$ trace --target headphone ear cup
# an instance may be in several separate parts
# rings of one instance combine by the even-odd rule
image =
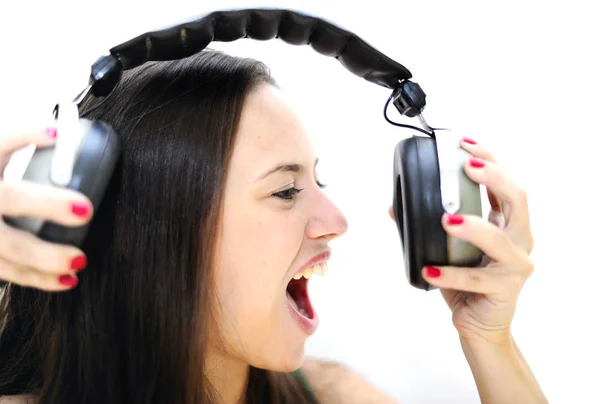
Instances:
[[[109,181],[112,177],[120,157],[122,145],[120,139],[111,127],[103,122],[80,119],[79,122],[85,132],[74,167],[71,181],[65,188],[79,192],[89,198],[95,210],[97,210],[104,197]],[[2,217],[6,224],[29,232],[43,240],[81,246],[86,238],[92,220],[83,226],[64,226],[35,217]],[[46,185],[53,185],[50,176],[51,166],[55,147],[36,149],[27,167],[22,179]]]
[[[448,237],[441,224],[441,218],[444,212],[441,199],[439,165],[435,140],[429,137],[414,136],[398,142],[394,155],[394,191],[393,210],[403,249],[406,274],[410,285],[420,289],[429,290],[433,288],[421,275],[422,268],[427,265],[439,266],[452,265],[472,266],[481,262],[482,254],[477,248],[463,241]],[[461,200],[461,208],[458,213],[481,215],[481,199],[478,185],[468,178],[462,169],[462,163],[469,154],[457,147],[458,152],[457,159],[461,173],[459,177]]]
[[[395,180],[394,201],[394,212],[403,246],[406,274],[410,284],[415,287],[428,290],[432,287],[422,278],[421,271],[424,265],[443,265],[448,255],[446,234],[441,225],[441,218],[443,211],[441,200],[439,174],[439,168],[434,140],[428,137],[414,136],[399,142],[396,146],[394,160],[394,176]]]
[[[80,192],[89,198],[95,210],[99,208],[110,180],[113,175],[121,155],[122,145],[121,141],[111,126],[101,121],[92,121],[85,119],[80,119],[80,124],[86,128],[86,135],[79,152],[79,155],[74,166],[72,179],[66,188]],[[38,235],[41,239],[80,246],[83,244],[93,221],[93,217],[87,224],[77,227],[64,227],[51,222],[45,222]]]

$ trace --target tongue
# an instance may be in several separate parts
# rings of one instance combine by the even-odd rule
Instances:
[[[304,308],[299,308],[298,304],[290,294],[289,292],[286,292],[286,296],[288,300],[291,304],[294,309],[305,317],[310,318],[311,318],[307,312]]]

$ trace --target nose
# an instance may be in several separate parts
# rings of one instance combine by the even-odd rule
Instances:
[[[324,193],[318,191],[315,197],[311,201],[309,218],[306,229],[307,237],[315,239],[319,239],[329,241],[342,235],[348,230],[348,223],[346,217]]]

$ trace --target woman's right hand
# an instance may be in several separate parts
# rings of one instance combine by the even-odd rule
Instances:
[[[38,217],[65,226],[79,226],[89,222],[93,213],[93,208],[89,199],[82,194],[71,190],[25,181],[10,184],[4,181],[4,171],[12,154],[16,151],[31,144],[41,147],[47,147],[54,144],[57,130],[50,128],[17,133],[0,134],[0,218],[25,216]],[[87,264],[85,256],[81,250],[73,246],[53,243],[42,240],[30,233],[7,225],[4,220],[0,220],[0,280],[47,291],[61,291],[68,290],[77,285],[76,272],[83,269]]]

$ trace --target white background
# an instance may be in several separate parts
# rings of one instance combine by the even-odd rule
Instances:
[[[3,3],[0,7],[1,74],[0,79],[0,117],[3,131],[34,126],[49,119],[55,101],[75,96],[86,84],[90,65],[109,48],[136,35],[218,9],[237,7],[279,6],[308,11],[344,26],[410,69],[429,97],[425,117],[435,126],[450,126],[456,133],[472,137],[492,149],[528,192],[536,247],[532,255],[537,267],[522,293],[514,326],[515,336],[551,403],[600,403],[596,387],[599,379],[600,343],[597,285],[600,280],[598,197],[598,71],[599,32],[594,1],[505,1],[501,2],[408,0],[235,2],[227,1],[52,1],[40,1]],[[283,88],[293,97],[312,134],[320,159],[320,176],[329,186],[327,191],[346,214],[351,225],[346,236],[334,242],[329,278],[311,281],[313,300],[321,318],[321,328],[308,344],[309,354],[343,362],[405,403],[479,403],[474,383],[451,323],[450,313],[437,291],[428,293],[411,288],[405,278],[398,233],[386,213],[392,197],[392,152],[396,143],[413,132],[388,125],[381,114],[390,91],[350,75],[336,60],[319,55],[308,47],[294,47],[277,40],[266,43],[245,40],[211,46],[240,55],[253,56],[268,63]],[[393,119],[405,120],[390,108]]]

